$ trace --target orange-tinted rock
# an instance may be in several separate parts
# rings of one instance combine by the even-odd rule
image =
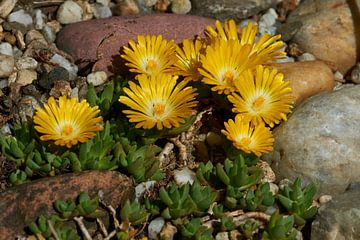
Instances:
[[[312,96],[322,92],[329,92],[333,90],[335,82],[334,81],[334,77],[332,71],[324,62],[320,61],[306,61],[302,62],[294,62],[279,64],[276,65],[278,71],[284,74],[285,80],[290,81],[293,92],[293,94],[295,97],[296,105],[303,101]]]
[[[86,172],[66,174],[48,178],[44,178],[17,186],[8,189],[0,194],[0,239],[15,239],[15,236],[23,231],[24,227],[41,215],[48,216],[54,213],[53,207],[53,203],[57,200],[75,199],[81,192],[87,192],[92,197],[96,196],[102,190],[104,201],[114,207],[118,205],[124,200],[129,198],[133,198],[134,194],[134,188],[131,180],[127,177],[117,172],[109,171],[86,171]]]
[[[174,39],[178,44],[185,38],[193,39],[195,35],[203,35],[204,28],[208,25],[214,25],[214,20],[197,16],[168,14],[153,14],[134,17],[114,17],[106,19],[100,19],[87,21],[68,25],[64,27],[57,37],[57,44],[58,48],[63,50],[72,55],[76,63],[82,68],[88,67],[95,63],[94,68],[95,71],[105,71],[109,73],[113,71],[112,66],[112,61],[119,62],[119,53],[122,46],[126,45],[130,39],[136,39],[137,35],[157,35],[161,34],[166,40]]]

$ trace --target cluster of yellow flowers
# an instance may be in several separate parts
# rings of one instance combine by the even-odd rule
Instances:
[[[221,94],[225,94],[233,106],[232,111],[237,114],[234,120],[225,121],[225,128],[221,131],[228,139],[232,141],[235,147],[249,153],[253,153],[258,156],[272,150],[273,140],[270,128],[282,120],[286,120],[286,114],[290,112],[293,104],[289,83],[283,80],[284,76],[271,66],[277,59],[287,55],[281,51],[284,42],[280,41],[280,35],[272,36],[266,34],[257,39],[257,27],[250,22],[240,33],[235,22],[231,20],[222,24],[216,20],[216,28],[209,26],[205,29],[205,38],[198,37],[194,40],[185,39],[180,46],[159,36],[138,36],[137,41],[130,40],[121,57],[125,59],[130,70],[137,74],[134,80],[129,82],[129,87],[124,88],[125,95],[119,98],[120,103],[126,105],[129,109],[123,111],[131,122],[135,123],[137,128],[151,129],[155,127],[160,130],[166,128],[178,127],[190,116],[196,113],[197,99],[196,88],[189,86],[189,81],[199,81],[212,86],[211,90]],[[96,131],[101,131],[102,127],[98,123],[102,121],[102,117],[95,117],[99,111],[97,107],[92,108],[85,102],[77,103],[75,99],[68,99],[61,97],[58,105],[52,97],[44,109],[38,109],[34,118],[37,131],[46,135],[41,136],[41,140],[54,140],[56,144],[70,147],[78,142],[83,142],[94,136]]]

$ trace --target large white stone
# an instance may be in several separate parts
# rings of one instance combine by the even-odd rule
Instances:
[[[69,0],[67,1],[65,1],[59,8],[57,14],[57,20],[62,24],[68,24],[78,22],[82,20],[83,10],[76,2]]]
[[[263,159],[270,162],[271,166],[279,180],[283,178],[293,179],[299,175],[304,181],[304,183],[314,182],[318,188],[317,195],[329,194],[331,195],[344,192],[350,183],[360,181],[360,113],[359,109],[360,103],[360,85],[356,85],[343,88],[335,92],[321,94],[313,97],[297,107],[289,118],[287,122],[282,123],[274,132],[275,143],[273,152],[263,156]]]
[[[26,12],[22,9],[15,12],[13,12],[9,15],[8,16],[8,21],[11,22],[15,22],[20,24],[26,27],[30,27],[33,23],[32,17]]]

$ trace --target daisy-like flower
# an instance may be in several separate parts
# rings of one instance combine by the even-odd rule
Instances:
[[[139,85],[133,82],[129,82],[129,88],[123,88],[127,96],[120,96],[119,101],[127,106],[131,109],[122,111],[128,116],[130,122],[137,123],[136,128],[141,128],[150,129],[156,126],[160,130],[164,128],[179,127],[181,123],[184,123],[186,118],[195,113],[194,107],[197,105],[195,89],[191,87],[186,87],[186,82],[180,82],[177,86],[177,76],[173,76],[165,74],[160,74],[156,76],[139,75],[138,77]]]
[[[253,153],[258,157],[265,153],[269,152],[273,150],[273,145],[274,139],[269,128],[265,127],[264,122],[257,125],[252,124],[249,120],[240,115],[237,115],[234,122],[231,118],[228,122],[224,123],[225,127],[226,128],[220,131],[232,142],[235,147],[247,153]]]
[[[261,65],[257,66],[255,76],[254,76],[253,71],[249,70],[245,71],[235,83],[235,85],[237,92],[228,96],[228,100],[233,103],[234,107],[232,111],[240,114],[250,119],[255,125],[263,122],[267,124],[271,127],[279,123],[281,119],[287,120],[286,114],[290,112],[293,106],[294,98],[291,94],[292,90],[289,86],[289,82],[285,82],[283,79],[284,77],[282,73],[278,73],[276,69],[265,68]]]
[[[286,52],[280,51],[284,46],[284,42],[280,41],[281,35],[270,36],[270,35],[266,33],[261,36],[258,41],[255,42],[255,38],[257,33],[257,28],[250,20],[248,24],[243,30],[242,28],[242,32],[240,41],[242,45],[250,44],[252,47],[251,53],[254,57],[252,62],[254,66],[261,64],[261,65],[270,64],[274,62],[275,60],[286,56]]]
[[[176,49],[178,61],[174,65],[173,72],[178,75],[185,76],[184,81],[192,81],[190,80],[197,81],[201,76],[198,70],[199,67],[201,67],[200,56],[205,50],[205,43],[199,38],[194,41],[188,39],[184,39],[182,43],[182,49],[177,45]]]
[[[44,108],[38,108],[33,118],[36,125],[35,128],[39,133],[44,134],[39,138],[43,141],[54,140],[56,145],[65,146],[70,148],[80,142],[85,142],[89,139],[95,136],[96,132],[103,130],[103,126],[98,124],[103,121],[101,116],[96,117],[100,111],[97,106],[92,107],[84,100],[78,102],[75,97],[69,99],[65,96],[61,96],[58,103],[57,103],[53,97],[48,98],[48,103],[44,105]]]
[[[124,64],[129,67],[131,72],[134,72],[142,74],[146,74],[150,76],[154,76],[160,73],[164,73],[168,71],[171,66],[177,61],[175,49],[176,45],[173,40],[169,41],[163,39],[161,35],[157,36],[153,36],[147,35],[148,36],[138,35],[138,42],[136,43],[132,40],[129,41],[129,47],[124,46],[124,54],[120,56],[129,63]]]
[[[284,47],[284,43],[280,41],[281,35],[276,35],[272,37],[267,33],[263,35],[256,42],[256,37],[258,30],[256,26],[249,20],[248,25],[241,30],[241,35],[239,38],[238,28],[234,20],[228,20],[230,21],[225,21],[224,26],[218,21],[215,22],[216,30],[211,27],[212,26],[207,26],[205,33],[207,37],[210,44],[215,44],[213,43],[220,39],[224,41],[235,40],[240,42],[243,46],[248,44],[251,45],[251,54],[253,57],[251,66],[255,66],[260,64],[264,65],[273,63],[277,59],[281,58],[287,54],[280,50]]]
[[[251,61],[249,58],[251,47],[250,45],[246,45],[242,46],[239,41],[231,40],[227,41],[219,40],[214,43],[213,45],[209,45],[206,50],[206,54],[201,56],[202,68],[199,68],[199,72],[204,77],[202,81],[207,84],[213,85],[212,90],[217,92],[221,94],[222,93],[228,94],[235,91],[235,87],[234,82],[236,82],[243,71],[248,68]]]
[[[238,31],[237,25],[233,19],[228,20],[230,21],[225,21],[224,25],[223,27],[221,23],[218,19],[215,23],[216,29],[212,28],[211,26],[207,26],[205,30],[205,34],[207,37],[210,43],[213,43],[219,38],[225,41],[232,40],[239,40]]]

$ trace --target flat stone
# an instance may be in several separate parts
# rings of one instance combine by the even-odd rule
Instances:
[[[62,24],[68,24],[78,22],[82,20],[83,10],[76,2],[70,0],[66,0],[68,1],[63,2],[60,6],[57,13],[57,21],[61,23]]]
[[[303,101],[312,96],[318,94],[322,92],[329,92],[333,90],[335,84],[334,80],[334,76],[330,68],[326,64],[321,61],[306,61],[304,62],[298,62],[277,64],[276,66],[279,72],[283,73],[286,81],[290,81],[293,92],[292,93],[295,97],[296,105]]]
[[[354,189],[337,196],[330,201],[326,204],[320,207],[317,215],[315,220],[312,224],[311,231],[311,240],[328,239],[335,240],[354,239],[360,239],[360,189]]]
[[[359,109],[360,103],[360,85],[356,85],[343,88],[339,90],[328,93],[323,93],[313,97],[296,107],[286,122],[277,127],[273,132],[275,141],[274,146],[274,151],[261,157],[269,162],[277,177],[280,180],[284,178],[293,179],[299,176],[305,183],[314,182],[317,187],[317,195],[335,195],[344,192],[350,183],[360,181],[360,134],[360,113]]]
[[[37,68],[38,64],[38,63],[34,58],[25,56],[25,57],[20,58],[16,61],[15,65],[18,70],[25,69],[30,69],[35,70]]]
[[[119,72],[119,65],[122,66],[119,55],[122,46],[126,45],[130,39],[136,39],[137,35],[157,35],[162,34],[165,39],[174,39],[178,44],[185,38],[193,39],[195,35],[203,35],[204,28],[208,25],[214,25],[214,20],[196,16],[168,14],[153,14],[135,17],[114,17],[106,19],[97,19],[65,26],[58,34],[57,39],[57,46],[61,49],[72,55],[81,68],[91,65],[91,63],[95,63],[93,71],[106,71],[109,76],[115,72]],[[101,57],[97,61],[96,54],[97,50]],[[113,69],[113,62],[116,67]]]
[[[37,73],[35,70],[23,69],[22,69],[17,72],[17,74],[16,83],[20,85],[21,86],[25,86],[31,84],[36,78],[37,80]]]
[[[198,15],[206,17],[215,17],[218,19],[223,21],[230,18],[234,19],[238,21],[245,19],[251,16],[255,15],[264,10],[280,2],[277,0],[229,0],[202,0],[200,1],[192,1],[192,9],[190,12],[190,14]]]
[[[347,73],[355,64],[357,59],[356,36],[355,32],[356,18],[352,16],[359,16],[355,6],[351,7],[348,1],[344,0],[306,0],[300,4],[298,8],[288,16],[287,24],[280,33],[287,36],[289,31],[293,32],[292,41],[298,44],[301,49],[312,54],[318,59],[332,64],[334,69],[339,71],[343,74]]]
[[[29,13],[26,12],[22,9],[15,12],[13,12],[9,15],[8,16],[8,21],[11,22],[17,23],[21,25],[26,28],[30,27],[33,23],[32,17],[31,17]]]
[[[97,86],[101,85],[105,83],[107,79],[107,75],[106,72],[102,71],[100,71],[92,73],[87,76],[87,82],[93,84],[93,86]]]
[[[0,3],[0,17],[2,18],[6,18],[11,12],[15,6],[17,2],[17,0],[2,0]]]
[[[133,199],[134,195],[134,189],[131,180],[126,176],[114,171],[85,171],[85,172],[65,174],[48,178],[43,178],[13,187],[8,189],[4,192],[0,193],[0,225],[1,239],[12,239],[17,235],[23,232],[24,227],[41,215],[49,216],[54,213],[53,207],[53,203],[57,200],[75,199],[81,192],[86,192],[92,197],[96,196],[100,190],[103,194],[103,198],[106,203],[116,207],[122,202],[127,199]]]
[[[14,69],[15,60],[14,59],[12,56],[4,55],[5,54],[0,54],[0,78],[5,77],[6,77],[10,76]]]

